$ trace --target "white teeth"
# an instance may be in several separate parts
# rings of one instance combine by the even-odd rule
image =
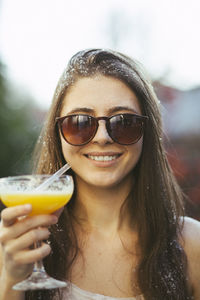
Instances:
[[[109,161],[113,160],[117,158],[117,155],[113,156],[96,156],[88,155],[89,158],[96,161]]]

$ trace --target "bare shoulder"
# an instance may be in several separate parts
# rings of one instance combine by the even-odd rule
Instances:
[[[200,222],[194,219],[187,217],[185,217],[181,220],[183,220],[183,230],[182,232],[184,245],[183,246],[189,250],[192,251],[200,250]]]
[[[2,247],[0,243],[0,274],[1,276],[2,264]]]
[[[182,235],[183,241],[183,247],[187,256],[189,277],[191,284],[194,290],[194,299],[200,299],[200,287],[199,283],[200,277],[200,222],[194,219],[187,217],[183,218],[184,223]]]

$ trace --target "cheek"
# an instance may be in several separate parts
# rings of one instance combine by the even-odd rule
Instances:
[[[131,160],[132,160],[134,165],[139,161],[142,151],[143,145],[143,138],[141,138],[137,143],[131,146],[130,152]]]
[[[68,162],[71,167],[75,164],[76,164],[77,156],[76,154],[79,152],[79,147],[77,146],[73,146],[69,144],[63,139],[61,139],[61,143],[62,151],[64,157],[66,161],[67,162]]]
[[[136,154],[138,154],[139,157],[142,151],[143,143],[143,138],[141,138],[137,143],[132,145],[133,149],[132,147],[132,151]]]
[[[137,150],[139,154],[139,157],[141,155],[143,147],[143,137],[138,141],[137,146]]]
[[[61,138],[61,142],[62,152],[64,157],[67,162],[69,162],[71,154],[69,153],[71,153],[70,148],[71,148],[69,144],[62,139]]]

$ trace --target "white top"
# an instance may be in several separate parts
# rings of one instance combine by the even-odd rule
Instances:
[[[68,300],[144,300],[144,297],[141,295],[135,296],[137,297],[121,298],[116,298],[99,294],[97,294],[87,291],[81,289],[75,285],[71,283],[70,284],[69,291],[65,291],[63,297],[64,300],[66,296],[66,298]]]

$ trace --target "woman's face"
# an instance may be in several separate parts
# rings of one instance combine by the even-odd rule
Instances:
[[[121,145],[114,142],[108,134],[106,129],[104,120],[100,120],[97,132],[93,139],[88,144],[81,146],[75,146],[68,144],[61,136],[61,141],[63,154],[66,160],[71,166],[75,174],[77,183],[79,182],[98,187],[106,188],[115,186],[124,181],[130,182],[131,172],[139,160],[142,148],[142,137],[136,144],[128,145]],[[104,116],[109,116],[120,113],[134,113],[141,114],[140,106],[137,98],[131,89],[118,79],[99,75],[91,78],[81,78],[69,89],[64,99],[63,107],[61,112],[61,116],[65,116],[72,113],[81,114],[88,114],[95,117]]]

